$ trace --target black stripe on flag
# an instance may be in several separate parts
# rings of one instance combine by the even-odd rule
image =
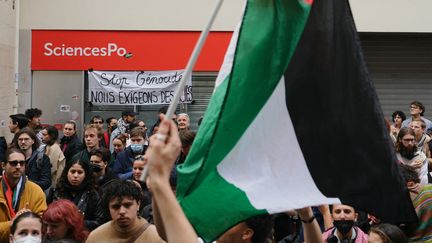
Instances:
[[[307,25],[293,57],[285,74],[286,94],[286,102],[300,146],[314,181],[323,194],[329,197],[338,197],[344,203],[366,211],[385,221],[395,223],[415,221],[416,216],[404,182],[397,165],[395,155],[376,93],[370,79],[361,49],[359,40],[350,9],[347,0],[314,1]]]

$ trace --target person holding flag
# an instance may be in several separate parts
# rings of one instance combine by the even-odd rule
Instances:
[[[193,145],[184,164],[178,167],[177,197],[185,213],[199,235],[207,242],[211,242],[232,226],[253,216],[265,213],[277,213],[312,205],[331,204],[345,204],[370,213],[388,222],[397,223],[416,221],[416,216],[398,167],[389,134],[385,127],[384,117],[364,60],[348,0],[315,1],[311,0],[246,0],[242,21],[234,33],[217,80],[213,94]],[[202,203],[205,198],[213,199]]]

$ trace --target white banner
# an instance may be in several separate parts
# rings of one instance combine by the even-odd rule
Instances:
[[[89,82],[88,97],[88,101],[96,105],[145,105],[170,104],[174,96],[177,87],[183,75],[184,70],[175,70],[171,71],[152,71],[130,72],[96,71],[91,71],[88,76]],[[192,86],[191,77],[186,83],[184,91],[180,99],[180,103],[192,103]]]

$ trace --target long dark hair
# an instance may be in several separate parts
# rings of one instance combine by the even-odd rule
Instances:
[[[67,162],[57,185],[57,189],[58,189],[60,193],[64,193],[68,191],[71,186],[69,182],[67,177],[69,169],[73,166],[73,165],[78,164],[82,167],[85,173],[85,177],[81,185],[85,185],[79,187],[83,187],[82,190],[90,190],[94,189],[92,171],[90,163],[88,161],[80,160],[77,160],[73,161]]]
[[[25,127],[16,133],[14,137],[14,146],[18,148],[20,148],[18,138],[23,134],[27,134],[34,142],[32,146],[32,151],[36,151],[39,148],[40,144],[39,140],[36,136],[36,134],[33,129],[29,128],[30,127]]]
[[[59,136],[59,134],[57,128],[53,126],[48,126],[44,128],[49,136],[51,138],[45,143],[50,146],[54,144],[57,140]]]
[[[397,139],[395,146],[397,152],[399,152],[403,146],[402,142],[402,138],[406,135],[409,134],[415,137],[415,133],[413,129],[404,127],[405,128],[401,128],[398,134]],[[417,145],[414,145],[415,148],[417,148]]]

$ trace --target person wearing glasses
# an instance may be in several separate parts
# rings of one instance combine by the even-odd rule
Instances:
[[[11,148],[6,151],[5,158],[6,161],[1,163],[4,171],[1,179],[0,180],[0,242],[8,242],[10,232],[11,220],[26,212],[31,211],[39,215],[41,215],[47,208],[44,192],[42,190],[38,185],[28,180],[25,175],[26,164],[25,155],[19,148]]]
[[[416,170],[419,176],[421,184],[428,184],[428,161],[426,156],[423,152],[418,150],[415,139],[415,133],[413,129],[409,128],[401,128],[397,138],[397,141],[395,145],[395,149],[397,153],[397,158],[400,163],[411,166],[412,168]]]
[[[425,122],[426,126],[426,130],[432,129],[432,122],[424,117],[425,108],[423,104],[421,102],[417,101],[412,101],[409,108],[410,109],[410,113],[411,117],[403,121],[402,126],[403,127],[409,127],[410,123],[413,121],[418,120],[422,120]]]
[[[44,149],[40,148],[40,144],[39,140],[36,136],[35,132],[31,128],[27,127],[22,129],[17,133],[15,135],[16,139],[14,145],[16,148],[20,148],[25,154],[27,163],[26,174],[28,177],[28,179],[36,183],[44,190],[48,189],[52,185],[51,172],[51,163],[49,157],[44,153]]]

